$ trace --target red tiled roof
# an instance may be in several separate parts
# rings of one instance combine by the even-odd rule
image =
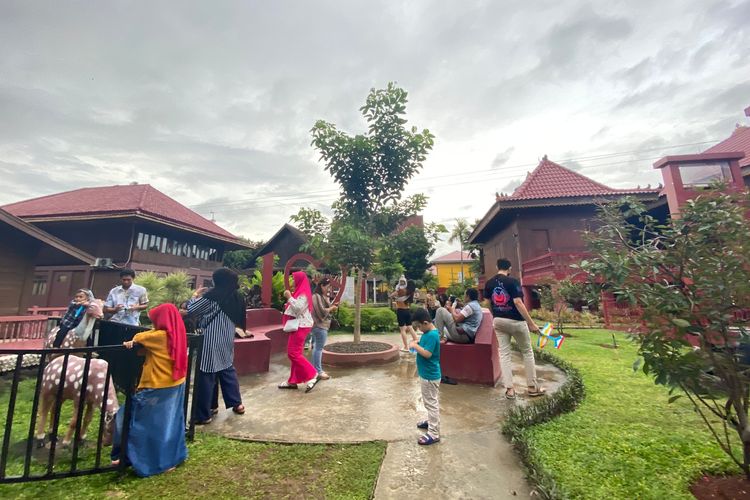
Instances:
[[[236,236],[179,203],[148,184],[137,184],[87,188],[83,188],[5,205],[3,209],[12,214],[23,219],[62,219],[72,217],[119,215],[145,215],[184,227],[218,236],[225,239],[237,240]]]
[[[747,155],[739,161],[740,167],[750,166],[750,126],[737,126],[730,137],[706,150],[705,153],[720,153],[742,151]]]
[[[461,262],[461,251],[454,251],[432,260],[431,261],[432,264]],[[474,260],[469,252],[463,251],[463,261],[469,261]]]
[[[498,200],[508,201],[513,200],[526,200],[552,198],[579,197],[586,197],[619,194],[621,195],[643,193],[657,193],[659,189],[613,189],[551,161],[545,156],[534,170],[529,174],[525,180],[510,196],[498,197]]]

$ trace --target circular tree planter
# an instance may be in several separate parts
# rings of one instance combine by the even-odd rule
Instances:
[[[363,341],[358,344],[351,342],[339,342],[326,345],[323,349],[322,360],[323,364],[340,367],[351,367],[389,363],[398,360],[400,356],[398,347],[388,343],[371,341]]]

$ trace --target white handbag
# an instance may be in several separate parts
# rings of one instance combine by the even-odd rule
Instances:
[[[283,331],[289,333],[296,332],[299,328],[299,319],[295,317],[287,320],[283,327]]]

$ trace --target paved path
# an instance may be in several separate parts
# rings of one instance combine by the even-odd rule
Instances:
[[[357,442],[383,440],[388,442],[387,452],[378,481],[375,498],[483,498],[529,498],[529,492],[521,467],[509,444],[499,432],[501,421],[510,404],[527,404],[522,396],[515,402],[506,401],[502,385],[494,388],[467,384],[441,385],[441,443],[426,447],[415,444],[420,433],[414,424],[425,417],[416,376],[416,367],[413,354],[402,354],[400,360],[387,365],[352,369],[330,368],[331,380],[323,381],[308,395],[302,390],[280,390],[275,386],[288,377],[288,363],[284,355],[273,356],[269,373],[245,376],[240,381],[247,414],[238,416],[224,409],[205,430],[236,438],[265,441],[324,443]],[[541,366],[538,373],[550,391],[554,391],[564,379],[563,373],[553,367]],[[398,343],[398,335],[376,335],[362,338]],[[525,386],[520,365],[513,375],[518,388]],[[332,336],[328,342],[348,340],[348,336]]]

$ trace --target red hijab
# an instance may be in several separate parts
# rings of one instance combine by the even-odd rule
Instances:
[[[309,311],[312,313],[313,307],[311,287],[307,276],[304,271],[297,271],[292,274],[295,292],[292,295],[293,298],[298,299],[303,296],[306,297]],[[287,320],[292,317],[284,313],[282,322],[285,324]]]
[[[173,380],[178,380],[186,376],[187,368],[187,342],[186,331],[183,320],[178,310],[173,304],[165,303],[151,309],[148,313],[148,315],[152,322],[154,329],[166,331],[168,343],[168,353],[173,362],[172,376]]]

